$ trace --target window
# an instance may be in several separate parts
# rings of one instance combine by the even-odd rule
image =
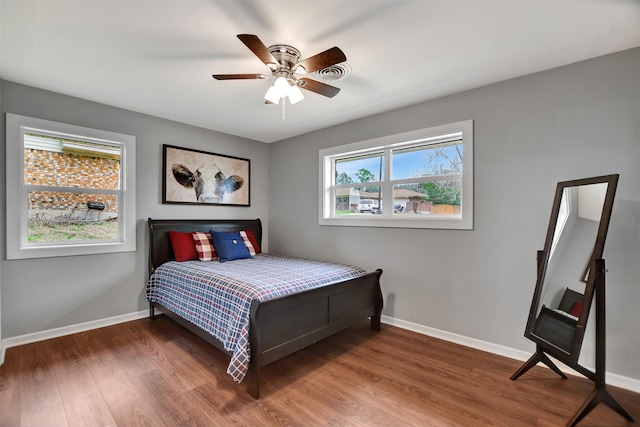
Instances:
[[[70,125],[11,114],[7,114],[7,231],[7,259],[19,259],[135,251],[135,137],[116,133]]]
[[[319,223],[323,225],[466,229],[473,229],[473,120],[451,124],[320,150],[320,211]]]

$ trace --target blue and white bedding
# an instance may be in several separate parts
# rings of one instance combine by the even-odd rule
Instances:
[[[158,303],[209,333],[222,342],[226,350],[233,352],[227,371],[235,381],[241,382],[246,374],[250,358],[249,339],[250,307],[253,299],[262,301],[332,284],[365,275],[366,271],[358,267],[262,253],[251,258],[222,263],[215,261],[205,261],[167,262],[156,269],[150,277],[147,288],[147,297],[150,302]]]

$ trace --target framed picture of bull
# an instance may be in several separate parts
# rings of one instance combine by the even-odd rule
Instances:
[[[250,160],[241,158],[163,144],[163,153],[162,203],[171,204],[216,205],[241,206],[250,206]]]

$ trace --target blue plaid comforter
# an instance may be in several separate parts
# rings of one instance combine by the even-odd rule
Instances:
[[[226,350],[233,353],[227,371],[235,381],[241,382],[246,374],[250,359],[249,336],[249,318],[251,302],[255,299],[262,301],[366,275],[366,271],[358,267],[260,253],[253,258],[222,263],[215,261],[166,262],[152,273],[147,286],[147,299],[151,302],[158,303],[211,334],[223,343]]]

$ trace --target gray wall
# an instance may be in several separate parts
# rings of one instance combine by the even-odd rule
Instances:
[[[146,218],[262,218],[265,226],[265,242],[268,238],[267,215],[268,145],[232,136],[29,87],[2,80],[0,88],[2,94],[1,111],[127,134],[136,136],[137,252],[128,253],[11,261],[6,261],[4,239],[1,249],[1,293],[2,339],[136,312],[147,308],[144,292],[147,275]],[[218,206],[161,205],[162,143],[251,159],[251,204],[250,208]],[[0,205],[5,203],[5,137],[3,116],[2,125],[0,154],[3,173],[0,182]],[[2,221],[0,235],[4,234],[5,224],[3,208],[0,217]]]
[[[525,351],[534,351],[534,345],[522,336],[536,280],[536,251],[543,247],[557,181],[616,173],[621,175],[604,256],[609,270],[607,278],[607,371],[640,380],[640,335],[637,330],[640,320],[640,225],[640,49],[635,49],[527,76],[375,116],[272,144],[269,153],[269,226],[271,251],[357,264],[370,269],[383,268],[382,282],[386,316]],[[473,231],[318,226],[318,149],[467,119],[474,119],[475,159],[475,207]],[[593,336],[588,330],[581,362],[593,367]]]

